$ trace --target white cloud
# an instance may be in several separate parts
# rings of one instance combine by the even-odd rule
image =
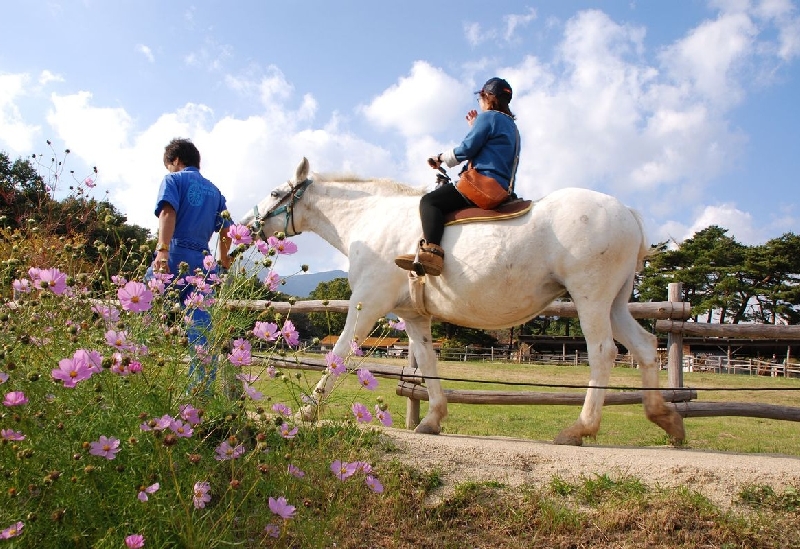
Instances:
[[[43,70],[40,74],[38,80],[39,86],[44,86],[52,82],[64,82],[63,77],[48,70]]]
[[[398,83],[389,88],[361,110],[368,120],[380,128],[397,131],[405,137],[412,138],[440,131],[442,126],[450,122],[459,112],[459,102],[468,97],[472,90],[444,72],[423,61],[416,61],[411,69],[409,76],[400,78]]]
[[[29,153],[34,141],[40,130],[40,126],[26,123],[16,102],[29,93],[27,86],[30,77],[26,74],[0,74],[0,143],[11,151],[18,153]]]
[[[483,32],[480,23],[474,22],[464,22],[463,27],[465,38],[470,45],[474,47],[478,46],[482,42],[486,39],[486,37]]]
[[[533,8],[528,8],[527,12],[521,15],[515,14],[503,16],[506,26],[504,38],[508,43],[514,40],[516,31],[520,28],[526,26],[537,17],[536,10]]]
[[[151,48],[143,44],[139,44],[135,46],[135,50],[145,56],[146,59],[151,63],[155,62],[155,58],[152,52]]]
[[[689,238],[699,231],[712,225],[720,226],[728,230],[728,235],[743,244],[749,245],[760,244],[767,241],[762,229],[755,227],[752,215],[739,209],[734,204],[724,203],[719,205],[707,206],[703,210],[683,235],[683,239]]]

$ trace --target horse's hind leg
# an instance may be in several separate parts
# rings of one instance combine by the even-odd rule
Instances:
[[[612,307],[611,317],[612,327],[616,339],[630,351],[637,362],[642,372],[642,382],[643,388],[656,388],[659,384],[657,358],[657,344],[656,337],[643,329],[630,314],[627,301],[628,293],[618,295]],[[660,391],[652,390],[643,390],[643,403],[646,417],[667,432],[673,445],[679,445],[683,443],[685,436],[683,419],[674,408],[667,406]]]
[[[560,432],[554,440],[554,444],[572,445],[581,446],[584,437],[595,437],[599,429],[604,401],[605,389],[599,388],[607,386],[617,349],[613,339],[608,307],[602,305],[602,301],[583,300],[575,301],[579,313],[580,323],[585,336],[591,373],[591,377],[581,413],[578,420],[574,424]]]

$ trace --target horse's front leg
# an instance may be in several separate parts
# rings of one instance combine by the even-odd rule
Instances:
[[[414,432],[426,434],[439,434],[441,429],[441,422],[447,415],[447,402],[438,376],[437,357],[433,347],[431,328],[431,318],[418,316],[410,318],[404,317],[407,332],[409,339],[409,351],[420,368],[425,381],[429,397],[429,409],[425,417],[416,428]]]
[[[367,336],[381,314],[377,309],[366,307],[359,307],[358,301],[351,299],[344,329],[332,350],[333,354],[346,360],[352,353],[352,341],[363,341]],[[318,419],[325,399],[333,390],[337,377],[326,370],[316,385],[310,397],[311,402],[302,407],[299,414],[301,419],[307,421],[314,421]]]

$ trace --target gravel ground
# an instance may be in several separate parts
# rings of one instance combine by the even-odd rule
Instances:
[[[748,484],[769,485],[779,493],[789,486],[800,487],[800,458],[780,455],[742,454],[659,447],[630,448],[626,447],[592,446],[575,447],[554,445],[549,443],[504,437],[483,437],[448,434],[444,435],[420,435],[405,429],[386,428],[385,433],[397,446],[398,451],[387,454],[387,459],[395,459],[421,470],[439,470],[444,484],[431,498],[432,504],[451,493],[455,485],[468,481],[497,481],[513,487],[525,483],[544,486],[556,475],[567,481],[607,474],[613,478],[632,476],[653,487],[672,487],[683,486],[703,494],[719,506],[726,508],[735,504],[741,487]]]

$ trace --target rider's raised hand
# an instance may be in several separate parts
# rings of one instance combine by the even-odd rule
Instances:
[[[470,110],[465,117],[469,125],[472,126],[474,122],[477,117],[478,113],[476,110]]]
[[[434,169],[438,169],[441,165],[442,161],[441,157],[441,153],[440,152],[437,156],[429,157],[427,161],[430,167]]]

